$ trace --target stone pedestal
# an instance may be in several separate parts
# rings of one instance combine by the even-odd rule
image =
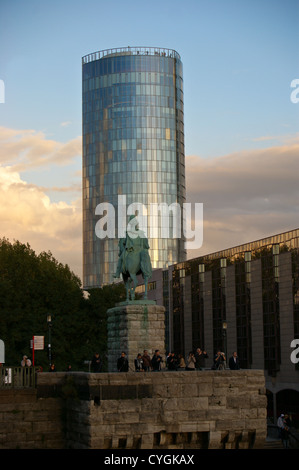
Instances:
[[[117,360],[123,350],[126,354],[129,362],[129,371],[135,371],[134,361],[138,353],[142,353],[146,349],[151,357],[156,349],[159,349],[162,356],[165,356],[165,308],[156,304],[152,301],[130,301],[117,304],[116,307],[109,309],[107,313],[108,317],[107,323],[108,337],[108,371],[113,372],[117,371]]]

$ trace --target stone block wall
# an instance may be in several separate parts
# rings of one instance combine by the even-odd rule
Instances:
[[[91,374],[82,372],[60,373],[39,373],[37,380],[37,389],[20,390],[0,390],[0,448],[5,449],[155,449],[240,448],[264,447],[267,432],[266,419],[266,401],[264,372],[259,370],[221,371],[206,370],[177,372],[164,371],[144,373],[140,372]]]
[[[58,398],[38,399],[36,389],[0,389],[0,449],[62,449],[66,447],[63,419],[63,412],[64,401]]]
[[[134,361],[138,353],[143,354],[144,349],[148,350],[151,357],[156,349],[160,350],[162,355],[165,355],[165,308],[161,306],[141,303],[140,305],[134,304],[121,305],[110,309],[107,312],[108,317],[107,324],[108,340],[107,338],[108,348],[108,368],[109,372],[117,372],[117,360],[120,356],[121,352],[125,352],[129,361],[129,367],[131,371],[135,371]]]
[[[89,400],[69,399],[67,406],[67,441],[70,448],[130,449],[227,448],[263,448],[267,432],[265,382],[263,371],[244,370],[240,371],[210,371],[200,371],[143,373],[89,374],[88,384],[81,375],[74,377],[74,386]]]

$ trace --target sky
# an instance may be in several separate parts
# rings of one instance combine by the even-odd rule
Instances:
[[[82,140],[82,56],[96,51],[118,47],[143,46],[175,49],[180,55],[183,63],[187,202],[203,203],[203,244],[199,250],[189,250],[189,258],[213,252],[299,227],[299,128],[299,0],[159,0],[146,1],[60,0],[0,0],[0,236],[27,243],[37,252],[50,251],[59,262],[67,263],[78,276],[82,277],[82,219],[81,196]]]

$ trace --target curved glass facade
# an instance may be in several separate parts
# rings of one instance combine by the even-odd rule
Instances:
[[[85,288],[94,287],[113,282],[113,275],[116,270],[118,255],[117,207],[120,195],[126,195],[126,206],[138,202],[148,208],[151,203],[182,204],[185,200],[184,112],[183,107],[183,75],[181,58],[176,51],[166,49],[141,47],[106,50],[87,55],[82,60],[83,86],[83,284]],[[151,258],[153,268],[161,268],[185,260],[184,242],[181,238],[162,238],[160,222],[156,236],[151,238],[148,231]],[[108,237],[104,239],[99,239],[94,231],[99,218],[95,213],[97,205],[104,202],[112,204],[116,211],[115,224],[115,238]]]

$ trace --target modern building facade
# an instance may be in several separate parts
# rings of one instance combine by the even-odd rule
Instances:
[[[182,63],[179,54],[175,50],[145,47],[129,47],[100,51],[86,56],[82,58],[83,99],[83,288],[95,287],[112,282],[118,259],[118,214],[120,195],[128,208],[133,203],[140,203],[146,210],[150,255],[153,268],[160,268],[185,260],[184,242],[181,237],[176,238],[172,236],[164,239],[161,235],[161,218],[155,219],[156,226],[152,227],[149,208],[151,204],[170,204],[177,203],[182,207],[185,200],[184,112]],[[100,238],[96,232],[96,225],[100,218],[97,206],[107,203],[115,209],[115,237]],[[170,235],[172,235],[172,223],[170,218]],[[148,229],[158,229],[151,233]]]
[[[279,412],[291,412],[299,425],[299,361],[299,347],[291,346],[292,341],[299,338],[299,229],[290,231],[173,265],[166,269],[156,271],[151,281],[149,297],[165,304],[167,315],[167,328],[169,336],[166,340],[169,349],[185,355],[199,347],[206,350],[209,356],[206,362],[206,367],[211,368],[214,355],[219,348],[230,357],[234,350],[238,353],[241,369],[264,369],[265,373],[269,407],[269,416],[276,417]]]

